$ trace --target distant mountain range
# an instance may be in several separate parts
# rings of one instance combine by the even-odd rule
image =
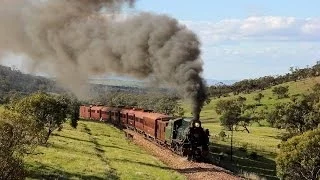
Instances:
[[[221,80],[209,79],[205,79],[207,83],[208,86],[216,85],[221,84],[230,85],[235,84],[233,83],[240,81],[238,80]]]

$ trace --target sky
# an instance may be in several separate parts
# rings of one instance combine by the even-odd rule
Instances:
[[[255,78],[267,75],[277,75],[287,73],[292,66],[301,68],[314,65],[320,58],[320,13],[319,15],[320,0],[299,1],[295,0],[270,0],[266,1],[248,0],[226,0],[222,1],[210,0],[193,1],[179,0],[138,0],[135,7],[135,11],[147,11],[162,14],[166,14],[177,19],[184,24],[198,35],[201,41],[202,59],[204,63],[204,77],[208,79],[217,79],[221,80],[232,79],[236,80],[248,78]]]
[[[270,0],[266,1],[248,0],[225,0],[221,1],[211,0],[192,1],[180,0],[137,0],[134,9],[127,10],[136,13],[144,11],[160,14],[165,14],[177,19],[180,23],[185,25],[197,34],[201,42],[201,58],[204,63],[204,70],[203,75],[205,79],[228,80],[239,80],[249,78],[255,78],[267,75],[277,75],[287,73],[292,66],[301,68],[314,65],[320,58],[320,13],[319,15],[320,0],[299,1],[295,0]],[[15,66],[20,69],[23,68],[21,57],[8,57],[4,64],[12,64],[12,59],[15,58]]]

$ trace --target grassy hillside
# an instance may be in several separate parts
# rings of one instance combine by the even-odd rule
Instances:
[[[72,129],[67,123],[62,131],[53,133],[55,134],[50,138],[48,147],[38,147],[34,155],[31,155],[26,158],[27,168],[29,171],[28,179],[160,179],[185,179],[185,177],[171,170],[158,160],[125,139],[123,132],[113,127],[103,124],[91,122],[86,122],[80,121],[77,129]]]
[[[247,98],[246,104],[255,104],[253,97],[260,92],[264,95],[261,101],[261,105],[267,105],[268,109],[272,109],[275,104],[283,102],[288,102],[290,98],[281,99],[277,99],[272,93],[272,88],[261,91],[257,91],[249,94],[240,94],[235,96],[231,94],[229,97],[216,98],[211,100],[210,104],[205,105],[202,111],[200,116],[203,123],[204,123],[204,127],[209,128],[213,134],[218,134],[221,130],[222,127],[220,126],[219,117],[215,111],[214,108],[219,100],[224,99],[236,98],[240,96]],[[249,134],[246,132],[236,132],[235,135],[236,142],[253,144],[258,146],[262,144],[273,149],[281,141],[275,138],[281,133],[281,131],[273,128],[267,127],[257,127],[255,124],[248,129],[251,131]],[[295,82],[288,82],[277,86],[289,86],[289,96],[297,94],[301,94],[310,92],[312,87],[317,83],[320,83],[320,77],[315,77],[302,80]],[[191,113],[188,103],[184,103],[183,105],[186,110],[186,116],[191,116],[190,111]]]
[[[237,147],[247,147],[248,153],[236,152],[235,162],[226,162],[226,166],[231,168],[240,167],[241,170],[254,173],[269,178],[275,178],[275,166],[274,159],[278,150],[277,146],[281,141],[278,136],[284,131],[269,127],[266,121],[264,121],[259,125],[255,123],[248,127],[250,133],[243,131],[238,131],[234,132],[234,145]],[[224,97],[217,99],[212,99],[210,103],[204,106],[200,116],[204,127],[209,129],[212,135],[210,140],[213,144],[212,148],[214,152],[212,153],[229,152],[230,138],[227,138],[223,141],[218,138],[218,134],[224,129],[220,126],[219,115],[215,112],[214,108],[219,100],[224,99],[236,98],[240,96],[247,98],[246,104],[252,104],[256,103],[253,98],[257,94],[261,92],[264,96],[260,103],[264,106],[259,107],[267,106],[269,110],[273,108],[275,104],[283,102],[288,102],[290,98],[282,99],[277,99],[272,92],[272,88],[261,91],[257,91],[249,94],[240,94],[235,96],[231,94],[229,97]],[[289,96],[311,92],[312,87],[317,83],[320,83],[320,77],[315,77],[293,82],[288,82],[277,86],[289,86]],[[256,152],[263,157],[259,161],[253,162],[246,157],[249,152]],[[189,103],[183,103],[183,106],[186,110],[186,116],[191,116],[190,111]],[[230,132],[224,131],[229,135],[230,135]]]

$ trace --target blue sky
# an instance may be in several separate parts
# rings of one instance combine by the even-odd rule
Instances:
[[[301,0],[268,0],[264,1],[250,0],[219,0],[221,1],[213,0],[201,0],[201,3],[195,1],[177,0],[137,0],[135,8],[139,11],[148,11],[167,14],[174,17],[178,19],[200,21],[207,20],[211,20],[216,21],[228,18],[245,18],[249,16],[257,15],[262,16],[292,16],[304,18],[309,17],[314,17],[319,16],[319,11],[320,1],[314,0],[303,1]]]
[[[177,19],[195,32],[199,37],[202,43],[202,58],[204,62],[204,77],[211,79],[236,79],[253,78],[268,75],[273,75],[282,74],[288,72],[290,66],[306,67],[308,65],[313,65],[318,60],[320,60],[320,17],[319,13],[320,1],[316,0],[303,1],[287,0],[276,1],[276,0],[261,1],[253,0],[226,0],[222,1],[208,0],[195,1],[177,0],[138,0],[134,11],[146,11],[168,15]]]

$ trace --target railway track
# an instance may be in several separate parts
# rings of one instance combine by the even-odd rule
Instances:
[[[128,129],[124,129],[125,133],[126,133],[128,138],[129,138],[136,144],[140,146],[147,151],[159,159],[173,170],[174,170],[186,176],[190,180],[216,180],[214,179],[221,180],[231,180],[242,179],[234,175],[230,172],[220,167],[216,166],[212,164],[195,162],[188,161],[187,158],[179,156],[170,150],[163,147],[147,139],[143,136],[134,131]]]

